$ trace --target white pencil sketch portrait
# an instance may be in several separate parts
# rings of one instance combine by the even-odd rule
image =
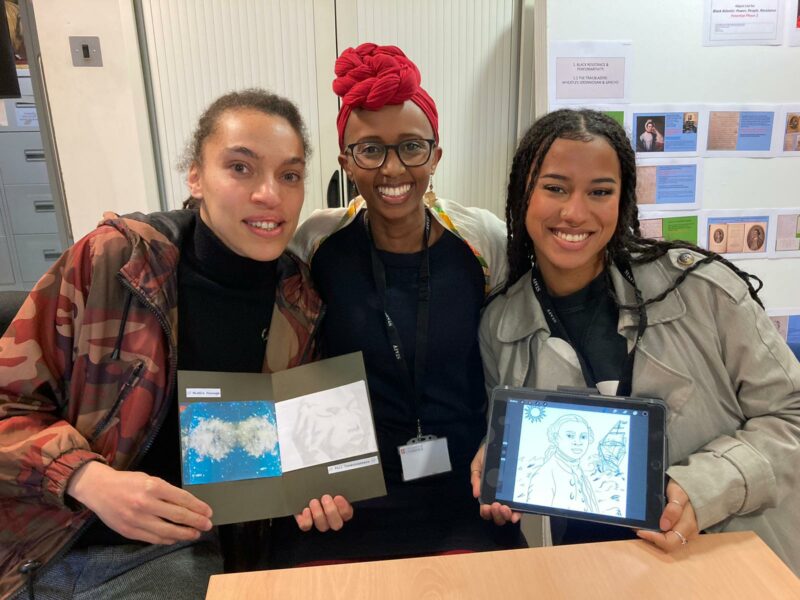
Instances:
[[[514,499],[519,502],[576,511],[625,517],[627,488],[627,456],[629,416],[596,412],[577,413],[573,411],[529,405],[525,407],[514,495]]]
[[[370,453],[377,450],[366,386],[362,380],[332,389],[277,403],[276,408],[277,412],[282,465],[284,472]]]

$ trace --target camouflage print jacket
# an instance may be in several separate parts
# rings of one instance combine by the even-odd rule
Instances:
[[[19,568],[30,560],[45,565],[67,549],[93,515],[64,494],[71,475],[89,461],[101,461],[123,471],[134,466],[157,433],[176,382],[177,276],[180,243],[196,213],[184,210],[122,218],[109,214],[98,228],[70,248],[36,284],[0,343],[0,598],[5,598],[24,583]],[[306,363],[313,351],[313,333],[322,308],[304,264],[288,252],[279,259],[279,281],[264,366],[266,373]]]

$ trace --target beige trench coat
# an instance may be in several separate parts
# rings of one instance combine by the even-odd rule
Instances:
[[[750,297],[743,281],[724,265],[714,263],[700,267],[663,301],[648,306],[648,327],[635,354],[632,395],[663,398],[668,406],[669,474],[686,492],[691,500],[701,531],[754,530],[796,573],[800,571],[800,364],[763,311]],[[584,386],[577,356],[567,343],[551,336],[527,274],[487,307],[480,328],[480,341],[488,389],[500,385],[555,389],[560,385]],[[677,258],[686,250],[673,250],[655,262],[633,267],[635,279],[646,300],[667,289],[684,268]],[[628,341],[629,350],[635,342],[637,316],[629,311],[621,311],[617,329]],[[633,287],[612,267],[614,290],[626,305],[635,303]],[[690,252],[683,262],[699,260],[701,255]]]

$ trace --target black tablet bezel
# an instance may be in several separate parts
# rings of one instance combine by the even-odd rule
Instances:
[[[663,401],[657,399],[604,396],[589,392],[571,392],[538,390],[530,388],[505,388],[495,388],[492,395],[486,441],[485,463],[481,478],[481,503],[490,504],[496,501],[506,505],[516,511],[577,519],[648,530],[659,530],[659,520],[664,508],[665,471],[667,460],[666,422],[667,408]],[[506,405],[510,399],[554,404],[572,404],[626,410],[647,410],[648,422],[648,435],[646,469],[646,507],[644,519],[624,518],[516,502],[495,498],[504,438]]]

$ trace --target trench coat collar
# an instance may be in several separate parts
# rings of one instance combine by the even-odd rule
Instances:
[[[505,294],[506,302],[497,326],[497,336],[502,343],[513,343],[543,331],[549,335],[549,328],[540,305],[536,300],[530,282],[530,271],[518,280]],[[645,300],[656,296],[671,286],[681,269],[670,251],[664,258],[633,267],[635,281]],[[673,290],[665,299],[647,306],[648,326],[668,322],[682,317],[686,312],[686,305],[678,290]],[[610,265],[610,274],[616,295],[622,304],[634,304],[636,300],[634,289],[626,280],[615,266]],[[635,328],[638,323],[638,315],[633,311],[622,310],[619,315],[618,331],[631,340],[635,336]],[[664,264],[672,264],[679,268],[673,274],[669,274]]]

